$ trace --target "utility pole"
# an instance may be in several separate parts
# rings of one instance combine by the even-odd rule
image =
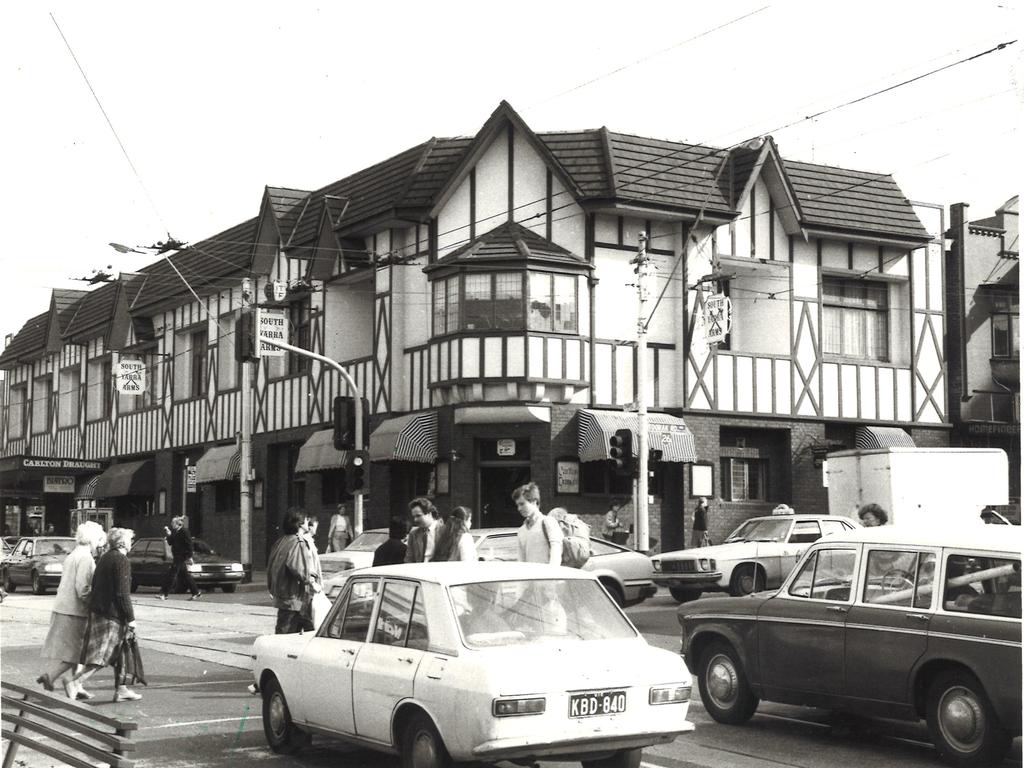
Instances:
[[[647,321],[646,306],[648,299],[647,279],[650,273],[651,266],[647,252],[647,233],[640,232],[638,252],[634,261],[636,265],[638,300],[637,349],[637,439],[636,443],[638,455],[637,500],[635,507],[635,548],[644,553],[649,549],[648,510],[648,466],[649,462],[648,425],[646,390],[648,378],[647,345]]]
[[[253,408],[252,399],[252,363],[243,352],[241,356],[240,385],[241,429],[239,437],[240,471],[239,475],[240,493],[240,559],[244,566],[252,566],[251,537],[252,503],[252,451]],[[252,282],[248,279],[244,279],[242,287],[241,313],[251,312]],[[239,322],[244,322],[240,317]]]

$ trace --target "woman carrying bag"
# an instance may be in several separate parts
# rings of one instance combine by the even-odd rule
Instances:
[[[75,674],[73,681],[79,686],[101,668],[115,663],[130,630],[134,630],[136,624],[130,595],[131,587],[131,569],[127,554],[133,541],[134,531],[122,528],[111,528],[107,535],[109,548],[97,563],[89,600],[90,613],[80,660],[85,669]],[[115,702],[140,700],[141,695],[129,689],[120,679],[116,679]]]

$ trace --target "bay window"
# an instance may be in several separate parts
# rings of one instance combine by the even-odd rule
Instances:
[[[889,360],[888,298],[889,286],[885,283],[827,277],[822,282],[823,324],[822,342],[824,354],[883,361]]]
[[[520,330],[525,329],[558,333],[578,333],[578,307],[577,280],[575,276],[535,272],[476,272],[434,281],[432,288],[432,327],[434,336],[465,330]],[[524,297],[524,277],[527,289]]]

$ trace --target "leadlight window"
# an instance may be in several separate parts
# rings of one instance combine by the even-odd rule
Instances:
[[[883,361],[889,360],[888,326],[889,290],[886,283],[825,277],[822,285],[823,307],[823,354]]]
[[[464,330],[519,330],[526,326],[531,330],[559,333],[576,333],[578,329],[578,305],[577,280],[575,276],[536,272],[528,273],[528,302],[524,302],[524,272],[496,272],[467,274],[433,282],[432,292],[432,323],[434,336]]]
[[[206,393],[207,370],[207,355],[208,333],[205,328],[190,334],[190,385],[189,396],[193,398],[200,397]]]
[[[11,439],[21,438],[25,435],[28,409],[27,386],[25,385],[13,386],[10,391],[10,407],[9,412],[10,416],[9,435]]]
[[[49,427],[50,401],[51,397],[52,379],[48,376],[35,378],[33,389],[32,400],[32,434],[40,434],[46,432]]]

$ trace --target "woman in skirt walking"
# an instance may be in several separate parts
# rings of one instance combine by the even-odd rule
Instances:
[[[96,567],[95,558],[100,548],[106,544],[106,536],[99,524],[90,521],[80,524],[76,531],[77,547],[63,560],[63,570],[53,607],[49,630],[41,652],[42,657],[55,663],[36,680],[48,691],[52,691],[60,678],[76,667],[79,661],[84,640],[89,612],[88,598],[91,591],[93,575]],[[90,699],[94,696],[69,677],[62,682],[68,698]]]
[[[127,554],[132,545],[134,531],[122,528],[111,528],[107,535],[109,548],[97,563],[89,600],[89,618],[80,660],[85,669],[75,673],[74,682],[80,684],[101,668],[112,663],[130,628],[135,628],[133,607],[130,596],[131,570]],[[118,685],[114,697],[114,702],[138,700],[142,696],[123,685]]]

